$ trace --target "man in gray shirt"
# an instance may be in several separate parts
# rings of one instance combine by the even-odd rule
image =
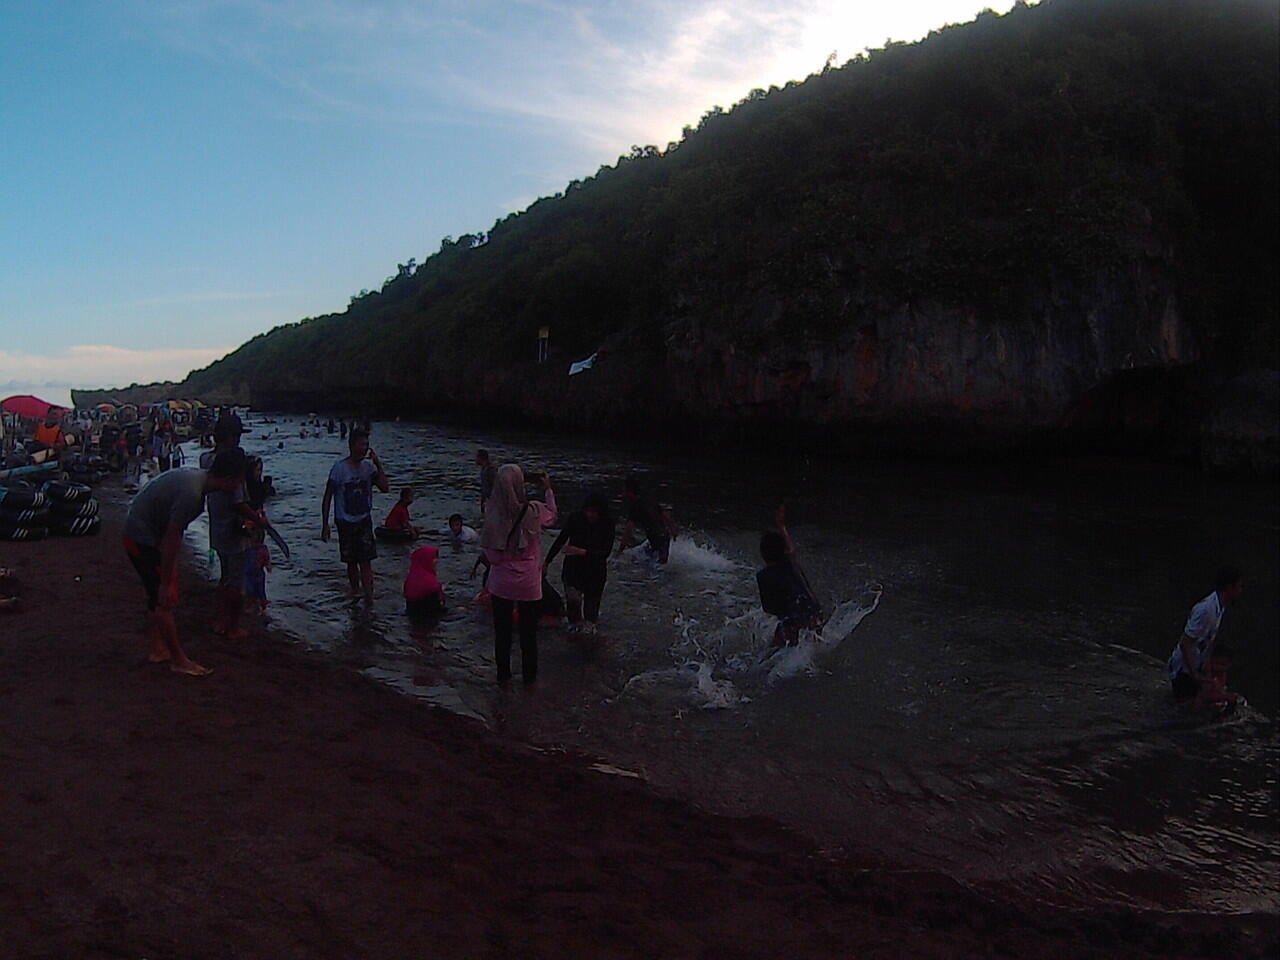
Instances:
[[[243,526],[246,520],[257,522],[257,515],[248,504],[243,482],[232,492],[216,491],[210,492],[207,499],[211,548],[219,555],[220,575],[215,605],[214,632],[233,640],[244,639],[249,633],[238,625],[243,605],[243,588],[246,550],[248,545]],[[208,470],[216,456],[227,450],[238,450],[243,427],[239,417],[232,413],[220,418],[214,428],[215,447],[200,456],[200,467]]]
[[[206,493],[230,492],[242,485],[246,462],[243,451],[231,450],[217,455],[208,471],[192,468],[172,470],[152,480],[134,499],[124,526],[122,542],[131,562],[139,574],[147,593],[149,615],[147,632],[151,646],[150,661],[168,663],[173,671],[200,677],[211,671],[191,660],[179,643],[174,612],[178,602],[177,568],[179,551],[186,526],[203,511]]]

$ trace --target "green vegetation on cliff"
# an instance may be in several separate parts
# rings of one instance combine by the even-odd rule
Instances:
[[[919,43],[893,45],[781,89],[757,90],[730,110],[715,108],[667,148],[643,147],[479,234],[447,239],[423,264],[354,299],[346,311],[276,328],[190,378],[190,394],[229,384],[247,385],[256,398],[353,398],[417,409],[479,403],[474,386],[488,373],[531,365],[538,327],[550,325],[558,355],[573,359],[612,344],[611,363],[657,369],[672,338],[711,336],[764,352],[777,342],[833,343],[898,304],[935,303],[985,322],[1035,322],[1046,297],[1088,288],[1140,259],[1159,262],[1196,337],[1196,351],[1223,377],[1246,366],[1276,366],[1278,211],[1277,6],[1272,0],[1049,0],[937,31]]]

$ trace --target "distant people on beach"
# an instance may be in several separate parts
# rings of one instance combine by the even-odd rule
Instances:
[[[65,445],[65,437],[61,419],[60,412],[57,408],[50,408],[43,423],[36,427],[33,436],[33,443],[28,447],[33,453],[42,450],[49,450],[54,457],[59,456]]]
[[[1207,672],[1225,609],[1239,599],[1243,592],[1242,576],[1240,570],[1233,566],[1225,566],[1218,571],[1213,592],[1194,605],[1184,627],[1183,632],[1168,661],[1168,672],[1174,696],[1180,700],[1193,700],[1210,677]]]
[[[796,560],[795,547],[786,525],[786,511],[785,504],[778,506],[775,516],[775,529],[761,535],[760,552],[766,566],[757,572],[757,583],[763,611],[780,619],[770,645],[776,647],[797,645],[801,629],[817,627],[820,622],[821,608]]]
[[[339,423],[340,439],[346,440],[348,432],[348,426],[345,420],[340,420]]]
[[[243,639],[249,635],[239,624],[243,601],[243,585],[246,549],[250,545],[243,528],[246,522],[256,522],[260,514],[249,505],[243,474],[240,482],[233,491],[212,491],[207,498],[209,518],[210,545],[219,559],[219,580],[215,596],[214,633],[232,640]],[[210,469],[217,456],[227,451],[238,450],[243,428],[240,419],[234,415],[218,420],[214,430],[215,448],[200,455],[199,464],[202,469]],[[247,470],[247,456],[244,461]]]
[[[564,522],[561,532],[548,552],[544,567],[544,571],[562,550],[565,555],[561,574],[565,592],[565,604],[571,631],[594,634],[597,629],[601,600],[607,577],[607,563],[612,552],[616,531],[615,521],[610,514],[608,501],[602,494],[593,493],[587,496],[582,509],[570,515]]]
[[[646,552],[649,559],[658,564],[666,564],[669,559],[670,542],[678,535],[672,508],[661,506],[649,496],[639,475],[632,473],[627,476],[624,483],[624,506],[625,524],[618,550],[619,555],[636,545],[635,533],[638,527],[646,537]]]
[[[464,524],[462,515],[455,513],[448,518],[447,537],[449,543],[456,551],[463,546],[477,542],[479,538],[477,531],[471,527]]]
[[[486,499],[485,523],[479,541],[489,565],[488,586],[493,612],[498,682],[503,685],[509,683],[511,675],[510,658],[515,610],[519,608],[519,629],[523,680],[527,686],[536,682],[538,664],[537,629],[541,611],[543,571],[541,559],[541,531],[555,523],[557,513],[556,500],[547,474],[539,475],[538,482],[544,492],[544,502],[528,499],[522,469],[514,464],[506,464],[497,470],[491,496]]]
[[[480,469],[480,505],[481,517],[485,515],[487,503],[493,492],[496,475],[496,470],[490,460],[489,452],[483,448],[476,450],[475,463]]]
[[[208,470],[193,468],[174,470],[152,480],[133,500],[124,525],[122,541],[127,555],[141,579],[146,592],[149,612],[147,629],[151,662],[168,662],[173,671],[196,676],[206,675],[211,671],[188,657],[179,641],[174,613],[179,602],[178,561],[185,528],[204,510],[206,494],[217,492],[231,494],[242,485],[245,468],[245,455],[239,449],[229,449],[217,454]]]
[[[406,613],[413,615],[434,615],[444,611],[446,602],[445,592],[436,572],[436,565],[439,554],[438,548],[429,545],[416,548],[411,555],[410,569],[405,582],[403,590],[406,603]]]
[[[373,577],[371,561],[377,556],[372,520],[372,490],[375,485],[383,493],[389,492],[389,482],[384,468],[376,453],[370,448],[368,433],[358,429],[350,432],[348,439],[349,454],[332,467],[323,493],[321,540],[328,542],[331,535],[329,518],[331,504],[338,531],[340,558],[347,566],[351,594],[354,598],[362,593],[367,603],[373,600]]]
[[[400,492],[399,500],[386,517],[382,525],[386,530],[401,532],[414,539],[420,536],[420,531],[412,522],[408,509],[415,499],[415,493],[412,487],[403,487]]]

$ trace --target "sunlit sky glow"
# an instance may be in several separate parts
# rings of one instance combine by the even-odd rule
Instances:
[[[67,388],[181,377],[272,325],[343,309],[354,292],[379,286],[400,261],[429,256],[443,236],[487,230],[496,219],[612,162],[634,144],[666,145],[716,103],[727,107],[756,88],[804,79],[836,52],[838,64],[889,39],[913,41],[942,24],[970,20],[983,6],[1005,12],[1012,2],[905,0],[892,4],[814,0],[594,0],[435,0],[174,0],[0,4],[0,395],[29,390],[65,403]]]

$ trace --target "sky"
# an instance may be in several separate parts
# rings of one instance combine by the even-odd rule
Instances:
[[[0,0],[0,394],[29,392],[65,404],[69,389],[181,378],[275,325],[343,309],[358,290],[379,287],[400,262],[433,254],[443,237],[486,231],[494,221],[616,160],[634,144],[665,146],[714,105],[728,107],[754,89],[806,78],[835,54],[839,64],[890,39],[912,41],[945,24],[970,20],[985,6],[1004,12],[1012,0],[900,0],[896,3],[814,0],[100,0]]]

